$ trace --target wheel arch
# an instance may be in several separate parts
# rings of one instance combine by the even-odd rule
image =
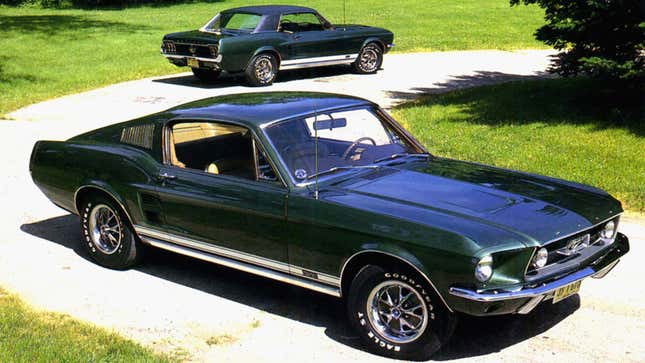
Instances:
[[[356,274],[365,266],[372,264],[381,265],[401,265],[410,268],[421,275],[430,285],[443,303],[446,308],[451,312],[453,311],[435,285],[424,270],[423,266],[414,255],[406,252],[402,252],[404,257],[394,253],[377,249],[364,249],[353,254],[345,261],[341,269],[340,278],[340,289],[341,297],[346,296],[351,282]]]
[[[361,48],[362,49],[367,45],[371,43],[376,43],[384,54],[385,52],[386,47],[385,44],[380,38],[376,37],[369,37],[362,43]]]
[[[279,69],[282,59],[280,53],[275,47],[271,46],[264,46],[259,48],[258,48],[251,56],[248,60],[247,64],[246,65],[245,70],[248,68],[252,61],[255,56],[265,53],[268,53],[274,56],[275,56],[277,63],[278,69]]]
[[[76,209],[76,212],[80,217],[81,213],[81,208],[80,203],[86,198],[90,195],[95,194],[101,195],[115,202],[128,219],[129,223],[134,223],[128,211],[125,207],[125,203],[123,199],[119,197],[117,193],[108,185],[99,185],[92,183],[80,186],[74,193],[74,205]]]

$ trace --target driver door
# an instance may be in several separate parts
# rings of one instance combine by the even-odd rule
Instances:
[[[286,225],[286,204],[287,189],[276,177],[271,165],[266,160],[251,131],[241,126],[211,122],[182,122],[166,128],[167,160],[159,173],[165,177],[160,182],[158,191],[164,222],[165,232],[199,242],[207,250],[228,256],[275,269],[288,269]],[[176,136],[181,130],[185,136]]]
[[[346,40],[342,39],[342,34],[314,13],[296,13],[282,15],[280,21],[280,30],[291,34],[287,43],[287,52],[289,60],[308,59],[325,57],[342,55],[346,52],[344,44]]]

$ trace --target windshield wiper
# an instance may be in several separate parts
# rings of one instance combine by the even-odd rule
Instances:
[[[319,172],[314,174],[307,177],[308,180],[312,179],[318,176],[335,173],[336,172],[344,170],[357,169],[376,169],[380,167],[377,165],[363,165],[361,166],[343,166],[333,167],[324,171]]]
[[[395,159],[401,157],[410,157],[408,156],[415,157],[424,157],[429,159],[431,157],[429,153],[397,153],[389,156],[378,159],[373,162],[377,163],[382,161]]]

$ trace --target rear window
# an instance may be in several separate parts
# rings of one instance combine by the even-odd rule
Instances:
[[[232,13],[228,14],[223,14],[221,22],[221,28],[232,30],[239,30],[252,31],[256,28],[260,21],[261,16],[256,14],[238,13]]]

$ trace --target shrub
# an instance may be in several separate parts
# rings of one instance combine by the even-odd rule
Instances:
[[[535,34],[537,39],[561,51],[552,64],[551,71],[564,76],[583,74],[598,78],[625,80],[642,79],[645,75],[645,2],[641,0],[510,0],[511,6],[521,4],[537,4],[545,10],[546,24],[537,30]]]

